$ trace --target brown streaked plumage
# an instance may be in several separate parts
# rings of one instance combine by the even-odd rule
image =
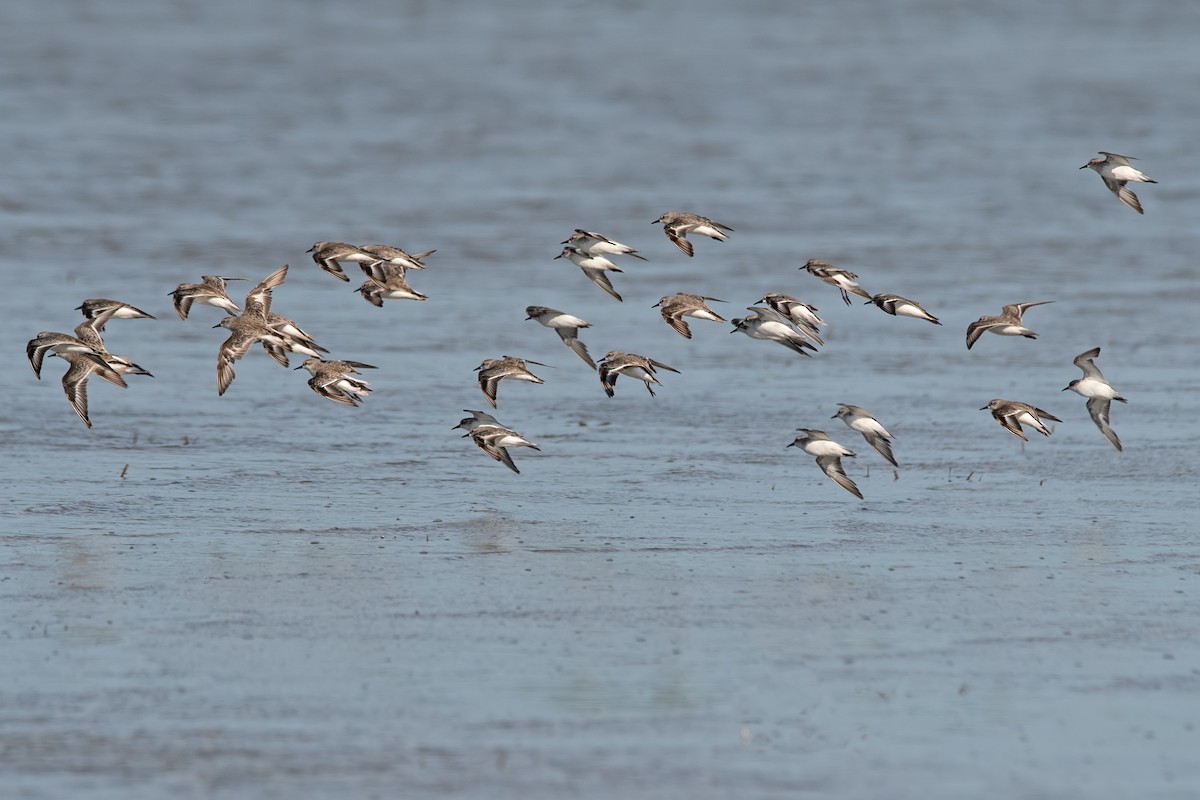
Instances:
[[[543,384],[543,380],[529,371],[527,364],[532,363],[547,367],[539,362],[529,361],[509,355],[496,359],[485,359],[477,369],[479,386],[493,408],[497,408],[497,391],[499,382],[503,379],[508,379]]]
[[[651,397],[656,396],[651,384],[661,384],[656,375],[656,369],[663,369],[679,374],[679,370],[653,359],[641,355],[616,351],[609,351],[598,365],[599,379],[608,397],[615,396],[615,384],[619,376],[623,375],[643,381]]]
[[[307,252],[312,254],[313,261],[323,270],[344,281],[349,281],[349,277],[343,271],[339,262],[343,261],[367,264],[378,262],[380,258],[367,252],[355,245],[339,242],[332,242],[318,241]]]
[[[937,325],[941,325],[940,321],[916,302],[898,295],[889,293],[879,293],[872,296],[865,304],[873,304],[892,316],[905,316],[925,320]]]
[[[835,267],[827,262],[817,258],[811,258],[799,269],[803,270],[838,289],[846,306],[851,304],[849,293],[871,300],[873,296],[857,284],[858,275],[841,268]]]
[[[92,298],[83,301],[76,309],[81,311],[84,317],[91,319],[103,312],[110,309],[114,312],[111,318],[118,319],[125,319],[146,318],[155,319],[154,316],[131,305],[120,301],[104,298]]]
[[[193,304],[197,303],[217,307],[231,314],[242,313],[237,305],[232,301],[227,292],[227,281],[244,280],[243,278],[204,275],[200,284],[180,283],[170,295],[173,299],[173,305],[180,319],[186,320]]]
[[[1051,435],[1051,431],[1045,427],[1042,418],[1062,423],[1062,420],[1043,410],[1022,402],[1012,401],[997,398],[990,401],[988,405],[979,409],[990,411],[997,422],[1007,430],[1027,442],[1029,439],[1023,434],[1022,423],[1028,425],[1047,437]]]
[[[827,324],[817,314],[818,308],[786,294],[775,292],[771,292],[764,295],[756,304],[765,304],[771,309],[787,318],[803,335],[819,345],[824,345],[823,339],[818,334],[818,328]]]
[[[699,319],[721,322],[727,321],[718,314],[707,307],[705,301],[725,302],[717,298],[685,293],[679,293],[674,295],[664,296],[653,307],[661,308],[661,316],[676,332],[688,339],[692,338],[691,330],[682,317],[689,316]]]
[[[359,369],[376,369],[373,365],[351,360],[325,360],[318,357],[309,357],[294,370],[306,369],[311,375],[308,384],[315,393],[336,403],[356,407],[359,402],[372,391],[369,384],[364,380],[352,376],[362,374]]]
[[[1002,307],[1002,314],[995,316],[982,316],[968,326],[966,334],[966,346],[969,351],[984,332],[991,332],[998,335],[1013,336],[1021,336],[1031,339],[1037,339],[1037,334],[1023,325],[1022,318],[1025,311],[1033,307],[1054,302],[1055,301],[1038,301],[1032,302],[1009,304]]]
[[[733,232],[733,228],[699,215],[680,212],[665,212],[651,224],[662,224],[664,234],[680,251],[690,257],[694,255],[692,243],[686,238],[690,232],[706,236],[718,241],[725,241],[729,237],[724,231]]]

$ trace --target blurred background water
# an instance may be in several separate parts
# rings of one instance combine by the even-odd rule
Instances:
[[[1200,780],[1197,498],[1196,166],[1199,7],[1167,2],[862,3],[228,2],[40,3],[5,8],[0,32],[0,141],[7,156],[0,196],[5,292],[0,359],[12,382],[0,411],[1,525],[0,772],[16,797],[317,796],[1192,797]],[[330,404],[254,349],[224,397],[215,395],[216,310],[200,306],[180,322],[166,294],[205,273],[262,278],[285,262],[292,268],[274,303],[338,356],[372,363],[375,393],[357,410]],[[86,297],[117,297],[159,317],[109,323],[105,341],[155,374],[122,390],[92,380],[90,431],[63,398],[57,358],[34,380],[22,348],[40,330],[70,331]],[[812,360],[698,320],[690,342],[669,330],[651,304],[679,290],[720,297],[730,319],[770,290],[815,303],[830,323],[825,347]],[[431,299],[373,307],[323,271],[304,252],[318,239],[438,250],[410,282]],[[544,385],[501,383],[498,416],[542,447],[513,451],[523,474],[509,473],[451,430],[465,408],[485,408],[472,368],[506,352],[543,362]],[[593,323],[581,335],[596,358],[613,348],[646,354],[678,368],[654,397],[625,379],[612,400],[554,333],[523,317],[530,303],[562,308]],[[555,254],[574,227],[603,231],[646,255],[615,276],[618,304]],[[1099,366],[1130,402],[1112,409],[1126,452],[1111,449],[1067,386],[1075,354],[1099,345]],[[921,301],[944,325],[886,316],[797,270],[811,256],[856,271],[869,292],[895,292]],[[845,465],[867,498],[859,503],[788,444],[797,426],[822,428],[860,454]],[[1125,209],[1082,164],[1099,149],[1131,154],[1161,184],[1137,186],[1146,216]],[[1023,445],[977,409],[996,396],[1032,402],[1062,418],[1052,437]],[[700,238],[688,260],[650,222],[669,209],[702,213],[736,229],[724,244]],[[968,353],[965,325],[1008,302],[1054,300],[1026,316],[1039,341],[986,336]],[[897,472],[832,415],[842,401],[868,407],[896,436]]]

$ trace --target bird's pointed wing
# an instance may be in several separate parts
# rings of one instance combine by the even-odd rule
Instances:
[[[686,238],[675,229],[670,227],[664,227],[664,232],[672,243],[682,252],[686,255],[690,257],[694,256],[693,245]]]
[[[687,339],[691,339],[692,335],[689,327],[681,315],[669,312],[664,309],[662,316],[671,328]]]
[[[671,372],[679,374],[680,371],[670,366],[658,361],[654,359],[647,359],[653,366],[659,368],[667,370]]]
[[[479,384],[490,404],[493,408],[497,408],[497,391],[500,377],[486,370],[482,370],[478,377]]]
[[[558,329],[558,332],[564,344],[574,352],[586,363],[593,369],[596,369],[596,365],[590,356],[584,343],[574,335],[565,335],[570,332],[577,331],[577,329]]]
[[[995,323],[983,321],[977,321],[968,325],[966,333],[966,346],[969,351],[986,330],[994,325]]]
[[[1097,398],[1089,398],[1086,405],[1090,416],[1101,432],[1118,451],[1123,451],[1122,445],[1117,435],[1110,425],[1110,415],[1111,403],[1110,399],[1095,397]]]
[[[1099,356],[1101,351],[1100,347],[1096,347],[1077,356],[1073,360],[1074,365],[1081,369],[1086,377],[1091,377],[1103,380],[1103,376],[1099,369],[1094,364],[1093,359]]]
[[[877,434],[867,433],[863,433],[864,437],[869,444],[893,466],[898,467],[897,463],[892,452],[890,441],[886,438]]]
[[[818,465],[830,479],[860,499],[863,499],[863,495],[856,485],[847,475],[842,466],[840,456],[820,456],[815,459]]]
[[[608,294],[619,301],[623,301],[621,295],[616,292],[610,280],[603,270],[590,269],[584,268],[583,271],[591,280]]]
[[[1019,423],[1017,422],[1015,414],[1004,414],[994,415],[995,420],[1007,430],[1025,441],[1029,440],[1023,433]]]
[[[89,417],[88,410],[87,379],[94,366],[84,359],[70,359],[71,365],[63,376],[62,385],[67,398],[73,409],[88,428],[92,427]]]
[[[273,272],[256,285],[246,296],[244,304],[246,314],[257,314],[265,318],[270,310],[272,295],[272,290],[282,284],[286,278],[289,266],[286,264]]]
[[[1040,419],[1046,419],[1057,422],[1062,422],[1061,419],[1042,409],[1034,407],[1034,411]]]
[[[217,365],[218,396],[222,396],[235,378],[235,374],[231,361],[219,355]]]

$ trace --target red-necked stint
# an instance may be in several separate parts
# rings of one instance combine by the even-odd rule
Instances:
[[[578,337],[578,333],[581,328],[591,327],[589,323],[580,318],[552,308],[540,306],[529,306],[524,310],[527,315],[526,320],[535,320],[544,326],[553,329],[559,336],[563,343],[575,353],[594,370],[597,366],[590,356],[585,345]]]
[[[1075,357],[1073,363],[1083,371],[1084,377],[1073,380],[1062,391],[1071,390],[1088,399],[1086,405],[1090,416],[1101,432],[1118,451],[1122,451],[1123,447],[1116,433],[1110,426],[1110,415],[1111,401],[1115,400],[1124,404],[1129,402],[1113,388],[1092,361],[1100,355],[1101,349],[1096,347]]]
[[[1007,430],[1025,441],[1029,441],[1022,431],[1022,424],[1028,425],[1048,438],[1052,432],[1043,425],[1042,418],[1058,422],[1063,421],[1048,412],[1025,403],[995,398],[979,410],[990,410],[996,421]]]
[[[1145,214],[1136,194],[1126,186],[1128,182],[1159,183],[1129,164],[1135,158],[1099,150],[1102,157],[1093,157],[1079,169],[1091,168],[1099,174],[1107,188],[1116,195],[1119,200],[1139,214]]]
[[[123,388],[127,385],[118,373],[110,367],[98,356],[76,352],[68,352],[57,354],[71,365],[62,377],[62,385],[67,398],[75,412],[88,428],[92,428],[88,408],[87,379],[93,372],[107,381]]]
[[[708,308],[705,301],[725,302],[717,298],[686,293],[680,293],[663,297],[653,307],[660,308],[662,317],[677,333],[690,340],[692,335],[689,327],[683,318],[688,316],[700,319],[718,322],[726,322],[725,318]]]
[[[361,294],[363,298],[377,307],[382,307],[384,299],[404,299],[420,301],[426,300],[428,296],[417,291],[407,282],[405,268],[390,262],[379,262],[371,265],[361,265],[364,272],[368,276],[366,281],[355,290]]]
[[[309,334],[302,329],[291,319],[272,311],[273,290],[284,283],[289,268],[286,264],[270,274],[251,289],[247,294],[243,303],[244,309],[242,316],[259,319],[286,342],[284,346],[277,345],[273,339],[265,338],[260,340],[265,351],[282,366],[289,367],[287,352],[297,352],[308,356],[319,357],[328,351],[316,343]]]
[[[871,301],[872,295],[861,288],[857,283],[858,275],[841,268],[835,267],[820,259],[811,258],[800,269],[805,270],[814,276],[839,289],[845,304],[851,305],[849,292]]]
[[[114,319],[125,319],[146,318],[155,319],[154,316],[131,305],[120,301],[104,298],[94,298],[85,300],[76,310],[80,310],[86,319],[91,319],[110,309],[114,312],[110,317]]]
[[[677,248],[689,257],[694,256],[692,243],[686,238],[690,232],[706,236],[718,241],[725,241],[729,237],[724,231],[733,232],[732,228],[699,215],[679,212],[665,212],[651,224],[662,224],[664,233]]]
[[[497,408],[497,391],[499,382],[503,379],[508,379],[542,384],[545,382],[529,370],[527,364],[531,363],[543,366],[549,366],[535,361],[529,361],[509,355],[496,359],[486,359],[476,369],[478,373],[478,382],[482,391],[493,408]]]
[[[568,244],[573,245],[588,255],[628,255],[642,260],[646,260],[638,251],[626,245],[611,239],[599,233],[576,228],[568,239],[563,241],[564,245]]]
[[[222,327],[231,331],[229,336],[219,349],[217,363],[218,396],[223,395],[236,376],[232,364],[244,356],[255,342],[262,342],[267,352],[278,362],[286,366],[286,353],[290,348],[288,340],[282,335],[273,330],[262,316],[254,314],[244,314],[240,316],[226,316],[213,328]]]
[[[354,407],[372,392],[367,381],[352,376],[362,374],[359,369],[376,369],[373,365],[351,360],[331,360],[327,361],[317,357],[309,357],[295,370],[306,369],[311,375],[308,384],[315,393],[334,402]]]
[[[539,447],[516,432],[498,423],[482,423],[470,429],[464,437],[470,437],[477,446],[485,453],[494,459],[502,463],[515,473],[520,473],[508,451],[510,447],[526,447],[540,451]]]
[[[619,301],[623,299],[615,290],[605,271],[624,272],[616,264],[602,255],[590,255],[574,245],[566,245],[555,259],[566,258],[581,269],[587,277],[607,293]]]
[[[27,342],[26,353],[32,369],[39,380],[44,358],[48,355],[62,356],[72,352],[99,357],[103,362],[106,352],[98,331],[113,314],[111,309],[75,327],[75,335],[51,331],[43,331]]]
[[[132,374],[154,377],[150,372],[126,357],[109,352],[99,331],[103,329],[106,322],[111,318],[115,318],[116,308],[111,308],[90,319],[84,321],[74,329],[76,338],[98,353],[110,368],[123,375]]]
[[[656,368],[678,373],[678,370],[663,363],[645,356],[617,351],[609,351],[598,365],[599,378],[608,397],[614,397],[615,384],[619,376],[623,375],[643,381],[651,396],[655,395],[651,384],[662,384],[655,376]]]
[[[306,252],[311,253],[315,263],[325,271],[344,281],[349,281],[349,277],[342,270],[340,262],[344,261],[365,264],[377,263],[381,260],[378,256],[372,254],[355,245],[339,242],[322,242],[317,242]]]
[[[1055,301],[1038,301],[1032,302],[1010,304],[1002,306],[1002,313],[997,316],[982,316],[967,327],[966,338],[966,348],[970,350],[983,333],[988,332],[1005,336],[1021,336],[1032,339],[1037,339],[1037,334],[1023,325],[1022,318],[1025,311],[1033,307],[1054,302]]]
[[[200,284],[180,283],[170,295],[173,299],[173,305],[180,319],[186,320],[192,305],[195,303],[212,306],[223,310],[231,314],[238,314],[242,312],[230,298],[227,292],[227,281],[244,280],[245,278],[204,275]]]
[[[889,293],[879,293],[872,296],[865,304],[872,303],[887,313],[896,316],[905,316],[925,320],[937,325],[941,325],[940,321],[916,302],[898,295]]]
[[[899,467],[893,455],[890,442],[893,437],[867,410],[859,406],[843,403],[837,412],[832,418],[840,418],[849,428],[862,434],[867,443],[871,446],[893,466]]]
[[[26,353],[35,374],[40,381],[44,357],[57,356],[68,362],[69,366],[61,379],[64,392],[73,409],[88,428],[92,427],[88,414],[87,379],[94,372],[107,381],[123,388],[127,386],[117,369],[106,360],[102,342],[99,351],[89,341],[100,338],[92,326],[95,320],[81,324],[76,330],[87,328],[88,340],[58,332],[43,331],[27,343]],[[109,309],[96,318],[102,327],[103,322],[112,316],[113,310]]]
[[[381,262],[407,269],[421,270],[425,269],[424,259],[437,251],[432,249],[415,254],[410,254],[400,248],[388,245],[376,244],[378,245],[365,245],[358,249],[377,257]]]
[[[863,495],[854,482],[848,477],[841,463],[842,457],[855,457],[856,454],[833,440],[823,431],[812,429],[797,428],[801,433],[787,447],[795,446],[800,448],[806,453],[815,457],[817,464],[828,477],[840,486],[860,499],[863,499]]]
[[[803,302],[789,295],[776,292],[771,292],[764,295],[756,304],[765,304],[773,310],[787,318],[808,338],[817,344],[824,345],[823,339],[818,334],[819,327],[826,326],[826,322],[817,315],[818,308],[814,306]]]
[[[803,332],[794,326],[790,319],[777,311],[769,308],[747,307],[751,314],[741,318],[736,318],[731,321],[734,326],[730,333],[740,332],[754,339],[777,342],[802,355],[809,356],[805,348],[817,351],[816,347],[807,340]]]
[[[463,409],[464,413],[468,413],[473,416],[461,420],[456,426],[453,426],[451,430],[458,429],[463,429],[469,432],[479,426],[488,424],[503,427],[499,420],[489,413],[481,410],[477,410]]]

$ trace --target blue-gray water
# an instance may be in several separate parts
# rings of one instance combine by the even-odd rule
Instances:
[[[0,38],[4,314],[0,316],[0,364],[11,378],[0,412],[0,794],[15,797],[838,797],[1194,798],[1200,783],[1200,547],[1196,540],[1197,232],[1198,6],[1168,2],[861,3],[309,3],[216,1],[149,4],[37,3],[6,8]],[[219,311],[201,306],[180,322],[166,293],[206,272],[260,278],[285,262],[293,268],[274,301],[338,356],[376,364],[373,395],[357,410],[325,402],[255,348],[224,398],[214,388]],[[108,324],[107,344],[155,372],[123,390],[92,380],[90,432],[65,403],[57,358],[35,380],[23,344],[40,330],[71,330],[81,299],[119,297],[159,317]],[[697,320],[691,342],[673,333],[649,306],[677,290],[712,295],[727,318],[772,289],[814,302],[830,322],[827,344],[813,360]],[[410,281],[431,299],[371,307],[304,254],[317,239],[438,249]],[[485,408],[472,368],[506,352],[546,362],[544,385],[501,383],[498,416],[543,448],[515,450],[516,476],[450,430],[465,408]],[[552,332],[522,318],[529,303],[564,308],[594,323],[582,335],[595,357],[613,348],[643,353],[677,367],[654,397],[623,379],[613,400]],[[649,261],[622,260],[617,304],[555,254],[573,227],[597,229],[639,249]],[[910,295],[943,319],[943,328],[841,302],[835,290],[796,269],[814,255],[857,272],[867,290]],[[1071,357],[1099,344],[1102,370],[1131,402],[1112,409],[1126,452],[1111,449],[1066,383],[1079,375]],[[822,428],[860,454],[845,465],[867,497],[859,503],[788,444],[798,426]],[[1147,215],[1125,209],[1082,164],[1099,149],[1132,154],[1160,184],[1136,186]],[[1035,403],[1065,420],[1024,446],[977,409],[996,395]],[[700,239],[688,260],[649,222],[669,209],[701,212],[736,229],[727,243]],[[1009,302],[1048,300],[1026,316],[1038,341],[986,336],[968,353],[965,325]],[[840,401],[869,407],[896,435],[897,474],[833,415]]]

